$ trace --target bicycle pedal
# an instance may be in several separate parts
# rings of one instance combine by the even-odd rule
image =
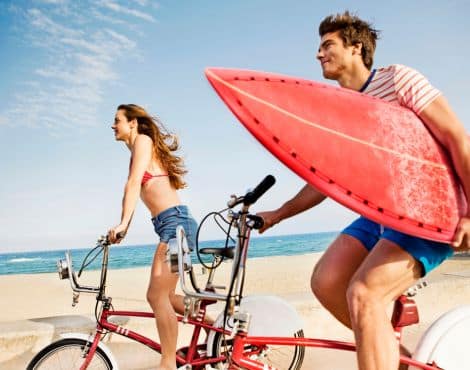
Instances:
[[[190,365],[184,365],[182,366],[177,368],[177,370],[192,370],[192,366]],[[216,370],[218,369],[213,369]]]

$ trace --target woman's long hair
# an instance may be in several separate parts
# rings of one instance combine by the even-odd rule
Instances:
[[[175,189],[180,189],[186,186],[183,177],[186,172],[182,158],[172,153],[177,150],[179,146],[177,137],[169,132],[157,118],[149,115],[144,108],[134,104],[122,104],[116,109],[123,110],[127,120],[136,119],[138,123],[137,130],[139,134],[143,134],[148,136],[152,139],[155,155],[157,159],[168,174],[170,182]]]

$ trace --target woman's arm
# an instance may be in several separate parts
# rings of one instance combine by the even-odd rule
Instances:
[[[125,235],[132,219],[132,218],[140,192],[142,178],[152,158],[153,152],[153,142],[147,135],[138,135],[135,140],[132,150],[131,157],[131,162],[128,179],[125,186],[122,204],[121,220],[119,225],[110,230],[108,237],[112,243],[117,243],[123,238],[117,238],[116,234],[120,233]]]

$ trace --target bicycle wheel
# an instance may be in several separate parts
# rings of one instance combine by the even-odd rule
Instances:
[[[27,370],[66,370],[76,370],[80,368],[88,352],[89,346],[91,343],[79,338],[65,338],[57,341],[47,346],[36,355],[28,365]],[[87,369],[92,370],[100,370],[105,369],[110,370],[113,368],[110,360],[106,354],[99,348],[97,348],[92,360]]]
[[[305,347],[301,346],[278,346],[266,345],[262,347],[246,346],[245,351],[251,359],[267,365],[272,366],[278,369],[295,370],[300,369],[304,359]],[[226,341],[224,339],[222,333],[216,333],[214,340],[214,345],[212,353],[217,357],[221,356],[230,357],[232,340],[230,339]],[[228,369],[228,362],[215,364],[218,369]],[[302,329],[293,334],[293,337],[305,337]]]

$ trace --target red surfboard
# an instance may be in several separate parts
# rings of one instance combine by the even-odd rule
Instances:
[[[376,222],[411,235],[442,242],[451,241],[460,217],[466,212],[467,206],[463,192],[446,153],[434,139],[421,121],[411,110],[350,90],[293,77],[254,71],[218,68],[208,68],[205,72],[208,79],[221,98],[241,122],[255,138],[288,167],[321,192],[349,208]]]

